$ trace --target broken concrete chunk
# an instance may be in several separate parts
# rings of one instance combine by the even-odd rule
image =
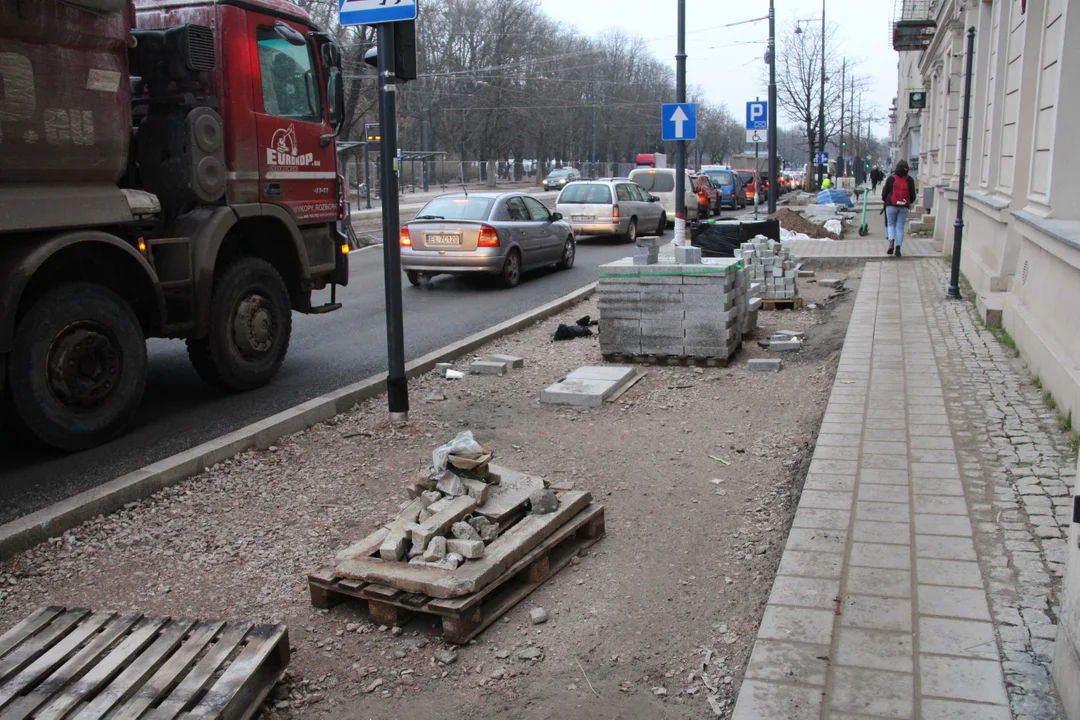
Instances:
[[[476,361],[470,365],[470,371],[472,374],[485,375],[504,375],[508,369],[504,363],[484,361]]]
[[[466,559],[475,559],[483,556],[485,547],[483,540],[479,539],[473,540],[449,539],[446,542],[446,548],[447,552],[457,554]]]
[[[529,497],[530,509],[530,514],[548,514],[556,511],[559,506],[559,502],[555,493],[548,489],[539,489],[532,492]]]
[[[465,478],[461,478],[460,480],[468,496],[476,500],[479,506],[487,501],[489,491],[488,484],[483,481]]]
[[[482,516],[474,516],[467,520],[479,534],[482,541],[486,543],[491,542],[498,537],[499,530],[499,526]]]
[[[541,607],[535,607],[530,610],[530,623],[533,625],[538,625],[547,622],[548,618],[547,612]]]
[[[557,480],[559,481],[554,481],[549,484],[549,488],[556,492],[562,492],[574,490],[575,483],[574,481],[566,480]]]
[[[452,525],[460,520],[474,510],[477,504],[475,500],[466,496],[451,499],[443,509],[420,524],[419,528],[412,530],[411,536],[412,542],[422,544],[426,547],[427,542],[436,535],[445,535]]]
[[[499,466],[492,465],[489,469],[489,476],[493,474],[500,478],[500,483],[489,488],[488,501],[478,508],[477,513],[496,523],[500,523],[521,509],[528,500],[530,493],[537,489],[542,488],[544,484],[541,478],[525,474]]]
[[[426,491],[421,495],[425,498],[432,504],[437,502],[442,499],[442,495],[440,492],[433,490],[429,491]]]
[[[773,341],[769,343],[769,350],[776,352],[797,352],[801,350],[803,343],[798,340],[791,340],[789,341]]]
[[[517,657],[522,660],[539,660],[543,655],[543,651],[536,647],[529,647],[520,651]]]
[[[468,494],[467,493],[462,481],[459,477],[448,471],[439,480],[436,487],[437,490],[447,496],[456,497]]]
[[[778,358],[770,358],[768,359],[752,359],[748,361],[748,369],[752,372],[779,372],[782,368],[782,360]]]
[[[508,369],[518,369],[524,367],[524,359],[519,357],[506,355],[497,354],[488,356],[484,359],[489,362],[500,363],[504,365]]]
[[[830,288],[837,288],[843,285],[844,280],[840,279],[827,279],[823,278],[818,280],[818,284],[823,287]]]
[[[407,505],[389,525],[387,535],[380,545],[379,556],[382,560],[395,561],[403,559],[406,553],[409,541],[406,526],[416,522],[420,513],[431,503],[427,498],[420,496]]]
[[[447,551],[447,541],[445,537],[441,536],[435,536],[430,539],[426,548],[423,553],[423,560],[427,562],[436,562],[445,558]]]
[[[442,664],[447,665],[453,664],[457,659],[457,653],[452,650],[447,649],[443,650],[437,650],[434,654],[436,660]]]
[[[464,557],[457,553],[450,552],[444,557],[443,564],[451,569],[455,569],[461,565],[464,561]]]
[[[466,522],[456,522],[451,526],[451,531],[453,538],[461,540],[480,540],[481,538],[479,533],[473,526]]]
[[[453,368],[453,363],[436,363],[432,371],[435,374],[445,376],[445,372]]]

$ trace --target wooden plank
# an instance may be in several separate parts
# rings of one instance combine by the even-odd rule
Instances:
[[[9,652],[0,662],[0,684],[21,671],[63,638],[77,623],[89,614],[89,609],[70,609],[55,618],[45,627],[41,628],[38,633]]]
[[[379,600],[390,601],[394,599],[403,592],[400,589],[385,585],[373,583],[367,585],[364,589],[364,594]]]
[[[110,716],[110,720],[138,720],[144,711],[166,694],[173,686],[177,685],[205,647],[209,644],[225,624],[220,621],[200,621],[191,631],[188,638],[181,646],[134,695],[131,699]]]
[[[401,626],[407,623],[414,613],[413,611],[390,603],[373,600],[368,600],[370,618],[377,624],[392,627]]]
[[[337,566],[338,575],[392,586],[411,593],[423,593],[436,598],[457,598],[477,592],[553,533],[592,501],[589,492],[576,491],[561,494],[560,506],[555,512],[544,515],[528,515],[487,547],[484,557],[467,563],[453,571],[438,568],[418,567],[400,563],[387,563],[374,558],[356,558],[344,561]]]
[[[23,720],[28,717],[40,706],[46,703],[72,679],[81,673],[86,666],[94,662],[119,638],[128,632],[142,616],[136,612],[116,617],[78,653],[26,695],[20,698],[0,715],[1,720]]]
[[[319,609],[329,609],[337,605],[341,600],[340,594],[334,590],[334,577],[335,573],[333,567],[325,567],[309,574],[308,578],[309,584],[309,590],[312,606]]]
[[[137,656],[133,655],[128,657],[125,669],[106,687],[102,690],[75,716],[76,720],[99,720],[129,698],[147,678],[154,674],[175,650],[184,637],[195,623],[189,619],[176,619],[169,623],[151,645]]]
[[[446,599],[435,599],[429,602],[427,608],[434,612],[454,613],[459,612],[480,602],[489,593],[497,591],[500,586],[511,579],[542,556],[550,552],[552,548],[577,533],[579,529],[597,516],[603,514],[603,506],[589,506],[567,522],[541,544],[521,558],[487,586],[469,597]]]
[[[353,592],[357,592],[363,589],[368,584],[363,581],[348,578],[339,580],[336,584],[343,590]]]
[[[0,658],[2,658],[17,645],[32,636],[53,619],[64,611],[64,607],[56,606],[38,608],[29,616],[0,637]]]
[[[60,695],[39,712],[35,713],[35,720],[60,720],[74,707],[102,687],[124,667],[130,656],[139,652],[153,641],[167,619],[144,619],[122,642],[99,663],[93,667],[81,678],[63,689]]]
[[[284,625],[265,625],[254,628],[249,635],[247,644],[189,714],[190,718],[204,718],[218,720],[245,720],[254,714],[265,697],[280,677],[288,661],[288,634]]]
[[[150,716],[155,720],[174,720],[195,697],[205,689],[221,665],[225,663],[234,650],[238,647],[253,627],[253,623],[242,623],[229,626],[214,643],[213,646],[183,680]]]
[[[63,663],[85,641],[116,615],[112,612],[97,612],[89,617],[58,643],[8,682],[0,685],[0,710],[26,688],[37,683]]]

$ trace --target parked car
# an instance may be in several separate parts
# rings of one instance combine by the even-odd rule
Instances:
[[[574,265],[576,246],[572,230],[558,212],[552,213],[536,198],[521,192],[486,192],[482,193],[457,193],[440,196],[429,201],[415,218],[402,227],[400,237],[402,267],[412,285],[419,285],[436,274],[488,274],[497,276],[505,288],[518,285],[523,271],[554,264],[560,269],[568,269]]]
[[[721,212],[721,206],[720,193],[707,174],[699,174],[694,179],[694,184],[699,200],[699,219],[707,219],[714,214],[719,216]]]
[[[576,235],[617,235],[632,243],[641,234],[663,235],[667,222],[666,210],[659,197],[650,194],[642,187],[626,178],[602,178],[597,180],[574,182],[563,188],[556,202],[556,210],[567,220]]]
[[[570,183],[581,179],[582,177],[579,171],[570,167],[554,169],[548,175],[541,183],[544,190],[558,190]]]
[[[629,179],[644,188],[647,192],[660,198],[661,203],[668,213],[668,223],[673,225],[676,210],[675,193],[676,170],[669,168],[638,168],[630,172]],[[698,199],[689,174],[684,174],[685,213],[687,221],[698,219]]]
[[[738,174],[729,169],[705,169],[704,174],[709,176],[714,186],[719,190],[721,206],[736,209],[746,206],[746,200],[741,179]]]

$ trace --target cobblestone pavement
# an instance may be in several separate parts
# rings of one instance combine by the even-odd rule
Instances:
[[[1001,720],[1057,718],[1057,702],[1049,675],[1068,512],[1072,467],[1067,439],[1054,429],[1055,416],[1043,403],[1022,364],[976,323],[972,305],[944,300],[945,268],[938,260],[867,263],[810,470],[740,693],[734,718],[828,718],[842,720],[864,717]]]

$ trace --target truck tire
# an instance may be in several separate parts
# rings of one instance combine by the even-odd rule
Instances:
[[[187,345],[189,357],[196,372],[208,383],[227,390],[244,391],[265,385],[274,377],[284,360],[291,334],[291,312],[288,291],[279,273],[268,261],[248,257],[239,260],[227,268],[215,284],[211,301],[209,331],[204,338],[188,338]]]
[[[18,323],[8,369],[10,401],[21,429],[45,445],[65,451],[83,450],[106,442],[120,434],[137,413],[143,397],[147,375],[146,344],[143,330],[133,310],[114,292],[96,284],[79,282],[62,285],[40,297]]]

